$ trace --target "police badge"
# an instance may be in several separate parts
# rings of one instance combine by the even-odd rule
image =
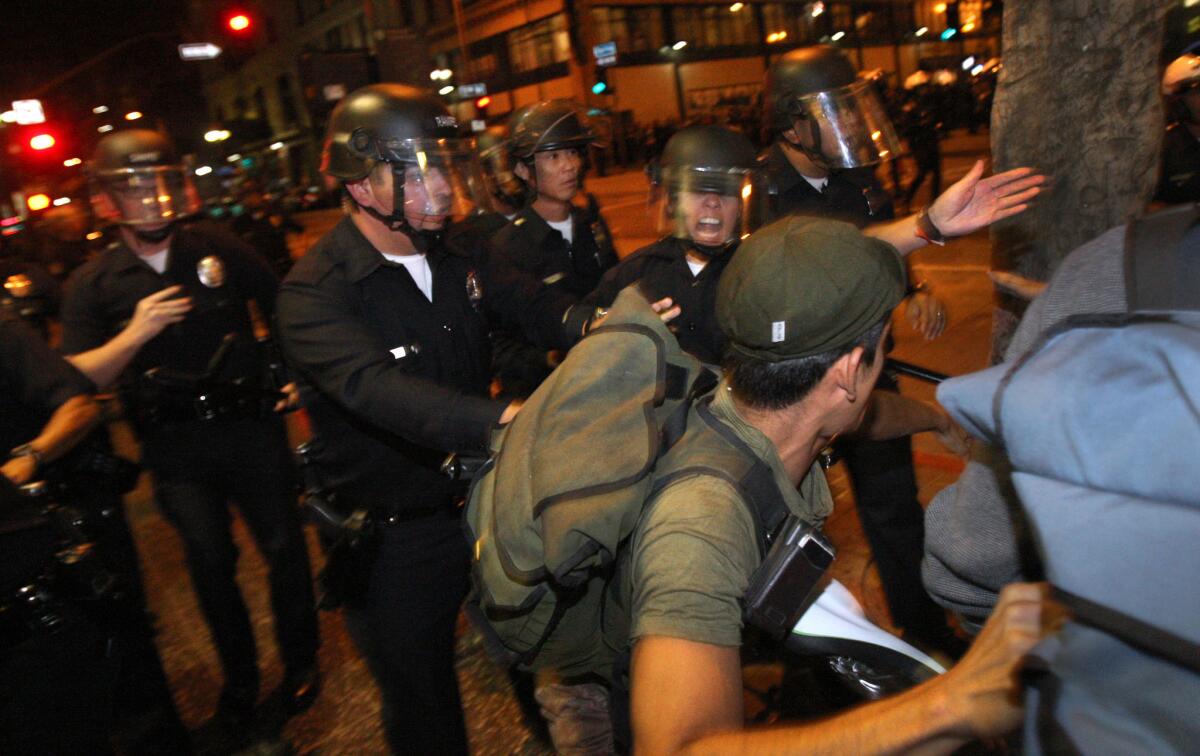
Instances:
[[[214,255],[204,257],[200,260],[197,266],[197,274],[200,281],[203,285],[209,288],[217,288],[222,286],[225,281],[225,267],[223,261],[218,257]]]
[[[466,291],[468,299],[474,309],[479,310],[483,297],[483,288],[474,270],[470,270],[467,274],[466,281]]]

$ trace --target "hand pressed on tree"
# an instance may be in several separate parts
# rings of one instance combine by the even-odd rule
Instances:
[[[1029,207],[1029,202],[1041,192],[1046,177],[1027,167],[1017,168],[982,179],[985,162],[979,159],[968,174],[939,195],[928,208],[929,219],[944,236],[950,237],[966,235],[1005,218],[1021,213]]]

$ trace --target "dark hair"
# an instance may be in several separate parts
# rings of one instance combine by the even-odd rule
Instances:
[[[749,407],[766,410],[782,409],[800,401],[817,385],[836,361],[857,347],[864,348],[863,362],[868,368],[873,365],[875,354],[886,324],[890,317],[890,312],[854,340],[838,348],[805,357],[775,362],[770,362],[745,355],[730,348],[726,349],[723,366],[735,396]]]

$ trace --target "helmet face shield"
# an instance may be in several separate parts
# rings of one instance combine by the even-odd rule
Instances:
[[[192,180],[190,171],[179,165],[163,165],[100,171],[93,177],[92,196],[93,206],[97,217],[105,221],[133,226],[152,226],[177,221],[201,211],[201,202]]]
[[[650,204],[659,232],[689,241],[700,248],[721,248],[737,241],[757,228],[765,217],[766,205],[766,181],[760,171],[737,168],[671,165],[663,167],[659,180],[651,188]]]
[[[484,180],[492,197],[514,209],[522,207],[525,203],[527,193],[526,184],[516,176],[513,170],[513,161],[507,143],[501,142],[479,152],[478,157]]]
[[[849,168],[873,165],[882,161],[895,158],[900,152],[899,141],[894,128],[870,82],[863,79],[849,86],[794,98],[788,108],[803,149],[812,156],[819,155],[825,166],[832,168]]]
[[[456,139],[409,139],[394,143],[381,143],[380,147],[392,155],[406,159],[390,161],[392,186],[391,216],[406,223],[414,230],[437,230],[478,210],[490,210],[492,206],[485,181],[472,152],[470,142]]]

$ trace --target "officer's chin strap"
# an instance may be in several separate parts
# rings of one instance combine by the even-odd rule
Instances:
[[[812,141],[813,147],[806,147],[802,139],[798,144],[790,144],[801,152],[817,167],[828,171],[831,167],[821,149],[821,136],[820,125],[817,119],[810,116],[800,116],[793,119],[793,129],[799,133],[799,123],[807,123]]]
[[[694,240],[690,241],[690,248],[698,252],[705,258],[710,259],[721,256],[727,252],[738,243],[739,239],[735,238],[727,241],[719,245],[702,245],[695,242]]]
[[[350,194],[352,199],[361,211],[382,223],[392,231],[401,233],[408,237],[419,252],[426,253],[438,245],[444,236],[445,228],[437,229],[417,229],[409,223],[403,212],[404,202],[404,165],[397,163],[391,163],[393,178],[393,209],[391,214],[384,214],[374,208],[361,204]]]
[[[138,240],[148,244],[158,244],[166,240],[175,229],[175,222],[169,222],[164,227],[152,231],[141,229],[133,225],[128,226]]]

